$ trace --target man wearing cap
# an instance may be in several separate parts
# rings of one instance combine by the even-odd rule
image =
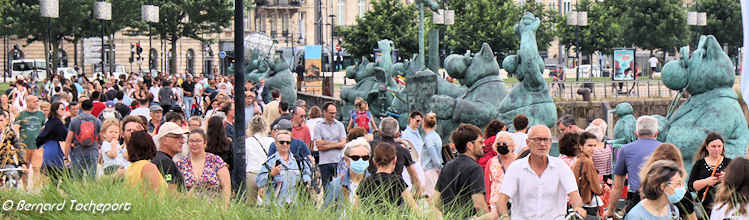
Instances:
[[[106,102],[106,108],[101,112],[99,116],[98,115],[99,120],[104,121],[113,119],[120,120],[122,119],[122,115],[115,109],[115,102],[112,100],[110,100]]]
[[[153,134],[159,127],[163,122],[162,115],[163,117],[163,109],[160,105],[155,105],[150,107],[150,118],[148,122],[148,132]]]
[[[301,139],[291,138],[290,152],[296,157],[301,158],[306,158],[310,160],[308,161],[315,162],[309,150],[306,145]],[[277,133],[280,131],[288,131],[291,135],[292,129],[292,122],[285,119],[281,119],[273,128],[272,135],[275,139]],[[269,148],[268,155],[272,155],[277,151],[275,143],[272,143]]]
[[[173,160],[173,156],[181,152],[182,151],[182,147],[185,142],[184,134],[189,133],[174,122],[166,122],[160,127],[156,137],[159,143],[158,151],[155,156],[151,161],[157,167],[167,183],[171,192],[178,188],[181,192],[184,188],[184,180],[183,176],[177,168]]]
[[[63,153],[71,159],[71,170],[74,177],[81,178],[85,175],[91,179],[95,177],[97,173],[98,149],[101,143],[100,137],[101,121],[91,114],[94,105],[92,100],[88,99],[81,102],[82,112],[76,117],[71,120],[68,130],[68,133],[65,141]]]

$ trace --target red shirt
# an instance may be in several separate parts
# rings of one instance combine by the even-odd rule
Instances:
[[[97,101],[95,101],[94,103],[93,101],[93,106],[91,114],[96,117],[100,116],[99,115],[106,107],[105,103]]]
[[[304,124],[306,123],[302,123],[301,126],[295,126],[292,128],[292,132],[291,134],[292,138],[298,139],[303,141],[307,146],[309,148],[311,148],[311,142],[312,142],[309,128]]]
[[[496,136],[492,136],[484,140],[484,147],[482,148],[484,153],[484,156],[480,157],[478,161],[477,161],[479,165],[483,168],[486,168],[490,159],[498,154],[495,149],[492,148],[493,143],[494,144]]]

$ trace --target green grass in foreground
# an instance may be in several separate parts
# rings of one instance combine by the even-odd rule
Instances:
[[[49,186],[45,187],[38,193],[28,193],[16,190],[0,189],[0,219],[99,219],[103,218],[111,219],[278,219],[421,219],[417,215],[392,206],[382,210],[367,210],[363,208],[355,208],[350,204],[346,204],[343,210],[320,209],[309,201],[301,201],[299,205],[288,207],[282,207],[269,205],[261,206],[251,206],[233,200],[228,208],[224,208],[221,200],[207,200],[180,193],[169,193],[165,195],[157,195],[152,192],[144,192],[138,188],[125,186],[121,179],[110,177],[103,177],[94,182],[72,182],[68,181],[61,183],[59,189]],[[90,209],[86,211],[76,211],[71,200],[86,204],[90,202],[97,203],[131,203],[130,211],[103,212],[97,212]],[[28,203],[66,203],[62,211],[55,210],[40,212],[39,208],[29,211],[20,211],[17,206],[22,200]],[[14,205],[8,210],[1,205],[6,205],[12,201]],[[425,206],[426,202],[422,199],[421,203]]]

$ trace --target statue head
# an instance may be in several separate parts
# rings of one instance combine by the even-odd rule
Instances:
[[[384,40],[380,40],[376,43],[378,43],[378,49],[385,54],[386,54],[387,51],[387,55],[391,55],[390,53],[392,52],[393,48],[393,43],[391,40],[387,39],[382,39]]]
[[[538,28],[540,25],[540,19],[538,18],[533,14],[529,12],[526,12],[519,23],[514,26],[514,30],[516,34],[516,35],[520,35],[521,33],[528,32],[535,32]]]
[[[273,72],[278,72],[282,71],[290,69],[289,68],[289,61],[288,61],[286,56],[280,55],[270,63],[270,67]]]
[[[492,50],[487,43],[483,43],[480,51],[474,55],[471,61],[470,65],[465,73],[465,80],[460,82],[463,83],[468,87],[472,85],[477,81],[482,78],[493,75],[498,76],[499,74],[499,67],[498,63],[495,58]]]
[[[684,47],[680,49],[681,60],[669,61],[663,68],[662,73],[662,80],[667,87],[673,90],[678,90],[685,89],[692,95],[696,95],[718,88],[732,88],[735,78],[732,63],[730,59],[723,50],[713,35],[701,36],[697,49],[689,56],[689,47]]]
[[[631,104],[624,102],[626,103],[621,103],[616,106],[615,112],[618,117],[623,117],[621,116],[629,115],[633,114],[633,108],[631,105]]]
[[[370,64],[369,60],[365,57],[364,56],[361,58],[361,62],[356,64],[357,65],[350,66],[346,68],[346,76],[347,78],[357,80],[361,79],[365,72],[366,67]]]
[[[468,68],[471,64],[471,57],[467,56],[460,55],[454,54],[450,54],[452,55],[447,56],[444,62],[448,74],[453,78],[458,79],[462,79],[465,77],[465,73]]]

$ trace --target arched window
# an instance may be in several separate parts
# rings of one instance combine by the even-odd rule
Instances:
[[[194,73],[194,50],[192,49],[188,49],[186,53],[186,68],[189,73]]]

